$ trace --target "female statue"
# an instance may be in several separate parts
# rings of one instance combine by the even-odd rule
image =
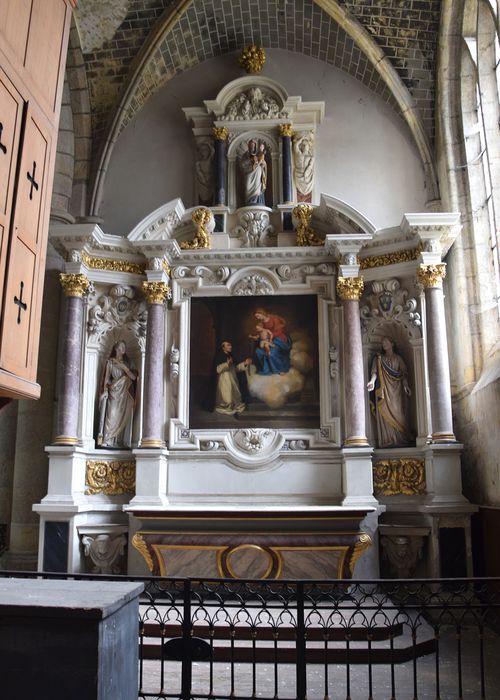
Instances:
[[[372,405],[376,418],[378,439],[377,446],[381,448],[388,447],[406,446],[413,443],[413,438],[409,425],[407,399],[411,394],[407,376],[407,368],[401,356],[395,352],[395,345],[393,340],[385,336],[382,340],[382,352],[377,354],[373,360],[371,368],[371,378],[367,385],[368,391],[375,391],[375,398]]]
[[[257,143],[256,139],[250,139],[247,145],[247,149],[240,158],[240,167],[243,178],[245,202],[245,206],[256,204],[261,205],[265,205],[265,192],[267,184],[267,165],[265,157],[265,144],[261,142]]]
[[[130,447],[131,443],[131,433],[135,394],[138,373],[132,368],[126,352],[126,343],[120,339],[113,347],[105,366],[102,387],[99,402],[100,409],[99,430],[97,441],[98,446],[117,448]]]

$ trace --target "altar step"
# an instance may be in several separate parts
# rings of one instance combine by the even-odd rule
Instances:
[[[382,626],[370,626],[366,624],[354,624],[349,627],[337,625],[330,627],[306,627],[305,662],[311,664],[399,664],[436,652],[436,643],[432,627],[421,618],[417,621],[406,612],[404,623],[396,621]],[[215,663],[246,663],[295,664],[297,660],[296,631],[293,626],[263,626],[253,627],[244,625],[231,627],[227,625],[193,625],[191,651],[193,661],[211,661]],[[142,628],[142,655],[144,659],[182,660],[184,653],[181,624],[160,625],[147,623]]]

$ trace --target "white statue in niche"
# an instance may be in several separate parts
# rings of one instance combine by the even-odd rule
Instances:
[[[265,205],[265,192],[267,184],[267,168],[265,147],[264,143],[251,138],[248,142],[248,148],[242,155],[239,162],[243,180],[245,204],[246,206],[256,204],[261,205]]]
[[[414,440],[409,424],[408,398],[411,394],[406,365],[403,359],[396,351],[393,339],[386,336],[381,341],[382,351],[376,354],[372,362],[370,380],[367,385],[368,391],[375,394],[372,403],[372,408],[376,416],[377,430],[377,444],[378,448],[405,446],[412,444]]]
[[[212,205],[214,188],[214,168],[213,164],[214,154],[214,147],[211,139],[200,139],[197,144],[197,149],[195,166],[195,170],[199,203],[209,206]]]
[[[314,133],[310,131],[308,132],[296,134],[293,140],[294,179],[296,188],[300,196],[298,198],[303,200],[312,193],[314,177]]]
[[[132,423],[135,401],[135,396],[138,373],[132,366],[126,352],[126,343],[122,340],[118,340],[114,345],[105,366],[101,391],[99,401],[99,429],[97,439],[97,446],[116,448],[127,448],[131,446],[131,439]]]

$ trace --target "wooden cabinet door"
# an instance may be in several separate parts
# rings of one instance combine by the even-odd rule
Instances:
[[[32,0],[0,0],[0,36],[10,48],[16,60],[20,65],[24,65],[32,5]]]
[[[49,160],[52,154],[49,125],[38,108],[29,103],[27,109],[18,177],[17,194],[14,212],[4,298],[4,309],[2,321],[2,342],[0,352],[0,368],[30,381],[36,381],[36,360],[42,296],[44,268],[48,222],[45,215],[45,209],[50,203],[50,194],[48,186]]]
[[[22,122],[24,102],[21,96],[7,77],[0,68],[0,314],[1,312],[5,274],[8,249],[9,232],[11,216],[19,146]]]

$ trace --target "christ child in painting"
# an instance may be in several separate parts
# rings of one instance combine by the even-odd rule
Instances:
[[[249,338],[253,340],[259,341],[259,347],[263,349],[269,357],[272,347],[275,347],[273,343],[272,344],[273,336],[272,331],[264,327],[262,323],[257,323],[254,329],[258,332],[254,335],[250,335]]]

